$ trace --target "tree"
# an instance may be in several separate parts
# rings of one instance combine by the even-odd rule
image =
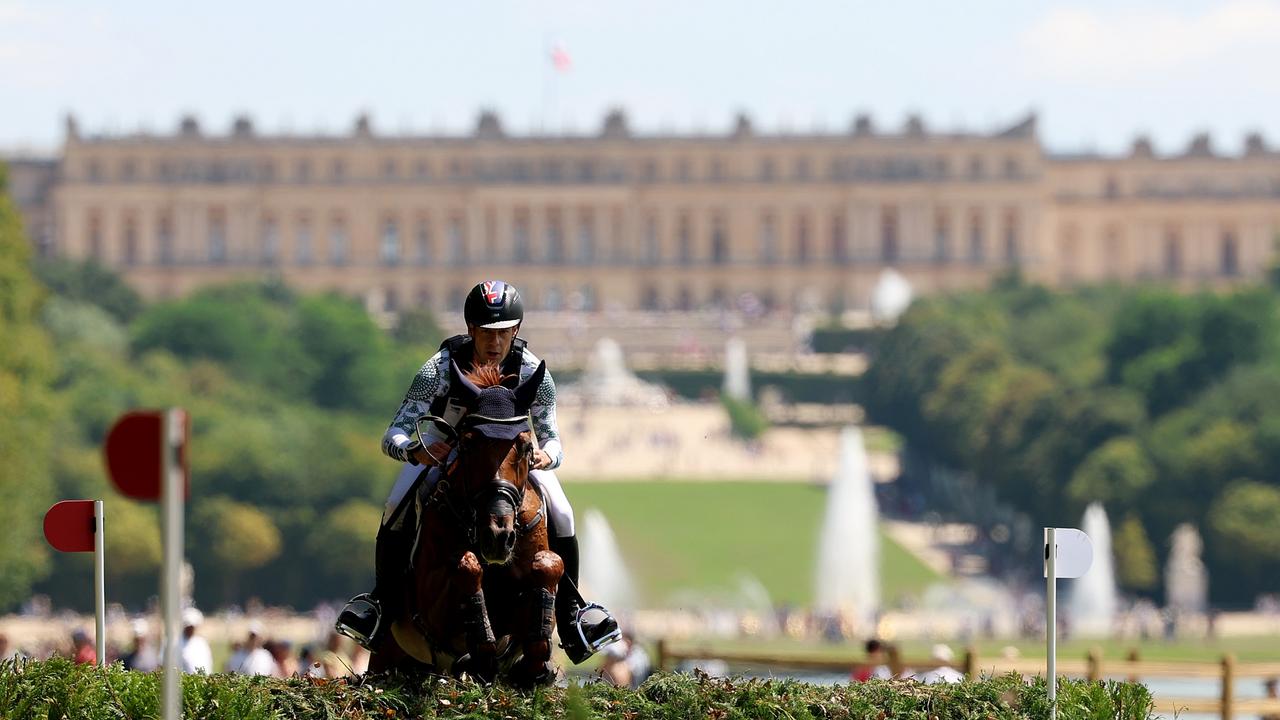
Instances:
[[[49,387],[57,368],[48,337],[37,322],[43,292],[30,270],[30,248],[17,211],[7,194],[7,171],[0,162],[0,498],[0,554],[0,607],[6,608],[25,598],[33,582],[47,572],[48,550],[41,535],[41,517],[52,503],[49,428],[56,424],[56,408]]]
[[[409,309],[401,312],[394,330],[394,337],[398,343],[408,346],[421,346],[433,347],[438,346],[444,338],[444,334],[433,312],[426,309]]]
[[[271,517],[254,507],[219,495],[199,502],[192,511],[192,529],[197,541],[193,545],[193,557],[205,561],[197,565],[197,571],[213,572],[221,581],[224,603],[236,600],[240,576],[245,572],[264,565],[277,557],[282,549],[281,535]],[[202,558],[195,553],[196,548],[202,553]]]
[[[1276,530],[1280,525],[1280,487],[1246,480],[1232,483],[1214,503],[1208,514],[1208,534],[1206,542],[1217,567],[1232,567],[1237,581],[1231,584],[1231,594],[1242,600],[1250,598],[1253,593],[1264,591],[1274,592],[1280,586],[1276,579],[1280,574],[1280,534]]]
[[[399,378],[394,376],[394,357],[386,336],[374,323],[362,306],[353,300],[332,294],[305,298],[298,305],[295,326],[301,349],[311,370],[307,391],[311,400],[321,407],[367,410],[385,410],[390,399],[399,392]]]
[[[110,314],[119,322],[128,323],[142,311],[144,305],[141,298],[120,276],[93,260],[79,261],[63,259],[45,259],[36,263],[35,268],[38,279],[55,294],[67,300],[91,304]]]
[[[1130,512],[1117,528],[1113,542],[1117,579],[1121,588],[1133,592],[1151,592],[1158,588],[1159,574],[1154,549],[1138,516]]]
[[[1067,489],[1068,496],[1080,506],[1097,501],[1113,507],[1130,508],[1156,479],[1154,466],[1138,441],[1131,437],[1114,438],[1091,453],[1073,474]]]
[[[323,566],[326,572],[339,586],[353,588],[366,586],[373,574],[375,544],[382,508],[366,501],[352,500],[333,508],[315,525],[306,540],[306,549],[310,557]]]

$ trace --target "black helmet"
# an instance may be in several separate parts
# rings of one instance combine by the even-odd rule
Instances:
[[[495,280],[478,283],[465,298],[464,315],[467,325],[490,329],[499,329],[508,328],[519,324],[524,316],[523,302],[519,293],[513,285]]]

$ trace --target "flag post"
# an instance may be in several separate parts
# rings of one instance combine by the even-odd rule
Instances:
[[[105,556],[104,519],[103,512],[104,504],[103,500],[95,500],[94,505],[94,535],[95,570],[94,579],[95,605],[95,649],[98,666],[105,667],[106,663],[105,600]]]
[[[163,562],[161,591],[165,642],[162,703],[163,720],[178,720],[181,716],[181,671],[179,660],[181,652],[179,615],[180,611],[180,576],[183,553],[183,502],[185,498],[185,474],[177,452],[183,443],[186,421],[182,410],[171,408],[164,412],[164,433],[161,445],[162,463],[161,501],[163,521]]]
[[[1056,720],[1056,559],[1057,553],[1056,528],[1045,528],[1045,554],[1047,585],[1046,590],[1046,628],[1047,650],[1047,695],[1050,708],[1050,720]]]

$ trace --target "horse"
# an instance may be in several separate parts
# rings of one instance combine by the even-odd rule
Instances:
[[[549,549],[545,502],[540,489],[529,477],[536,444],[527,415],[545,372],[545,362],[513,389],[506,387],[498,368],[479,367],[464,375],[451,360],[451,382],[456,383],[470,411],[452,431],[459,445],[432,489],[419,501],[421,509],[408,582],[397,614],[371,662],[373,670],[417,666],[458,676],[464,673],[486,682],[501,676],[514,685],[527,686],[554,681],[551,638],[555,623],[555,594],[565,567],[560,557]]]

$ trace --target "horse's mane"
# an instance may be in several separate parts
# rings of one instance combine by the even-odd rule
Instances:
[[[473,383],[476,387],[482,389],[488,387],[501,385],[507,380],[514,376],[508,375],[503,376],[498,366],[486,365],[484,366],[474,367],[466,373],[467,379]]]

